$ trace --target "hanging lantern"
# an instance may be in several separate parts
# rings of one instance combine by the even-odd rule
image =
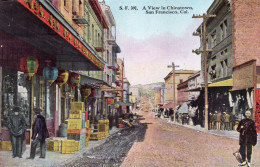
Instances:
[[[115,104],[114,108],[117,109],[119,108],[119,105],[117,104]]]
[[[96,92],[94,88],[93,90],[92,88],[91,97],[95,97],[96,96]]]
[[[30,81],[31,79],[36,72],[37,74],[38,66],[39,68],[39,63],[37,58],[33,56],[25,56],[27,57],[22,57],[20,60],[20,67],[21,71],[25,73],[27,76],[28,74]]]
[[[66,83],[68,80],[69,75],[68,71],[64,69],[59,67],[58,70],[58,75],[57,79],[53,82],[57,84],[58,84],[59,87]]]
[[[109,98],[107,100],[107,104],[111,104],[112,100],[113,99]]]
[[[125,109],[126,109],[126,106],[122,107]]]
[[[82,86],[80,90],[81,94],[82,97],[86,98],[90,96],[91,94],[91,88],[83,86]]]
[[[113,99],[111,99],[111,104],[115,104],[115,100]]]
[[[46,67],[45,67],[43,71],[43,75],[47,81],[51,84],[57,79],[59,71],[58,72],[58,68],[54,67],[48,67],[50,66]]]
[[[80,84],[81,78],[82,77],[78,74],[74,72],[73,72],[69,74],[68,84],[72,87],[76,87]]]

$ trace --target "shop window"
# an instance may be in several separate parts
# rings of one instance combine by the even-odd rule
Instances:
[[[12,110],[16,105],[20,107],[21,107],[21,113],[25,116],[27,127],[28,128],[30,128],[31,124],[30,125],[31,113],[30,107],[31,101],[30,99],[31,95],[31,82],[28,78],[24,73],[11,70],[3,68],[2,73],[2,108],[1,119],[2,127],[7,127],[7,121],[9,116],[12,112]]]
[[[53,105],[54,99],[54,92],[49,83],[41,76],[35,75],[34,78],[34,108],[41,108],[43,111],[42,115],[47,119],[52,119],[53,117],[53,110],[54,103]]]

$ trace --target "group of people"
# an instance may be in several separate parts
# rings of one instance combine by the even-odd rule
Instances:
[[[8,127],[10,135],[10,138],[12,146],[12,151],[13,155],[12,156],[13,158],[17,157],[22,158],[22,154],[23,140],[25,140],[25,135],[26,127],[27,127],[24,115],[21,114],[21,108],[17,106],[16,105],[13,109],[13,113],[9,115],[8,122]],[[46,123],[45,118],[41,115],[42,111],[40,108],[35,108],[34,111],[36,117],[35,118],[32,128],[32,139],[31,146],[30,155],[31,156],[26,159],[34,159],[35,157],[37,144],[40,143],[40,154],[41,152],[40,158],[45,158],[46,152],[46,146],[45,139],[49,137],[49,135]]]
[[[234,130],[234,127],[237,120],[237,118],[233,113],[225,112],[220,112],[214,111],[216,112],[212,114],[211,112],[209,115],[209,129],[214,130]]]

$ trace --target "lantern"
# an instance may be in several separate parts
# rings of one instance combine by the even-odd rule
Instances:
[[[91,97],[95,97],[96,96],[96,92],[94,88],[93,90],[92,88]]]
[[[82,86],[80,90],[81,94],[82,97],[86,98],[91,95],[91,88],[83,86]]]
[[[22,57],[20,60],[20,67],[21,71],[25,73],[27,76],[28,74],[30,81],[32,76],[33,77],[34,74],[37,73],[38,68],[39,66],[38,59],[36,57],[32,56],[25,56],[27,57]]]
[[[114,108],[117,109],[119,108],[119,105],[117,104],[115,104]]]
[[[113,98],[111,101],[111,104],[115,104],[115,100]]]
[[[72,87],[76,87],[80,84],[81,78],[82,77],[78,74],[74,72],[73,72],[69,74],[68,84]]]
[[[45,67],[43,71],[43,76],[44,76],[47,81],[48,79],[48,81],[51,85],[57,78],[59,73],[58,68],[54,67],[48,67],[50,66],[46,67]]]
[[[57,79],[53,82],[57,84],[58,84],[59,87],[66,83],[68,80],[69,75],[68,71],[64,69],[59,67],[58,70],[58,75]]]
[[[112,99],[110,98],[107,99],[107,104],[111,104],[112,103]]]
[[[125,109],[126,109],[126,106],[122,107]]]

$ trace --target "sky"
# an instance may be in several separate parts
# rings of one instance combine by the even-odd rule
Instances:
[[[125,76],[132,85],[153,83],[158,82],[164,82],[164,79],[171,70],[171,68],[166,67],[173,63],[179,66],[176,70],[184,69],[189,70],[200,70],[201,66],[200,56],[192,53],[192,49],[196,49],[200,47],[199,37],[191,35],[199,26],[202,22],[202,19],[193,19],[192,14],[201,14],[205,13],[214,0],[105,0],[106,4],[110,7],[116,22],[116,40],[122,52],[118,54],[118,58],[124,59],[125,67]],[[185,7],[181,9],[175,7]],[[157,14],[160,12],[165,12],[162,14]],[[153,10],[152,7],[158,8]]]

